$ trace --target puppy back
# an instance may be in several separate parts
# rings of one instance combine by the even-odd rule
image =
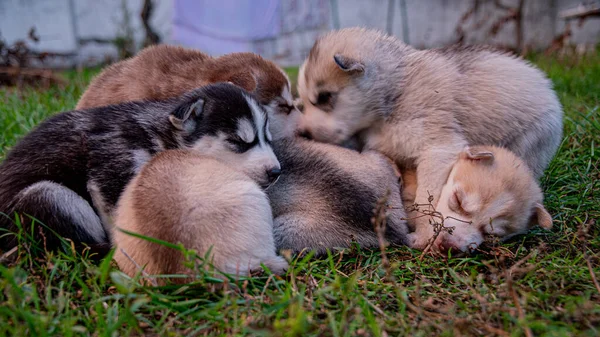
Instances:
[[[175,244],[181,243],[186,249],[195,249],[201,257],[211,248],[212,263],[216,268],[228,273],[237,273],[236,269],[245,270],[246,265],[236,265],[235,260],[252,261],[266,261],[276,257],[272,237],[272,226],[271,211],[266,196],[254,181],[242,173],[230,168],[214,159],[188,151],[168,150],[157,155],[148,163],[128,186],[120,201],[116,214],[115,227]],[[130,236],[115,229],[113,237],[117,251],[114,257],[122,271],[132,276],[144,265],[147,274],[187,274],[191,273],[183,265],[183,254],[177,250]],[[265,250],[248,249],[248,245],[256,245],[257,241],[264,244]],[[251,254],[257,251],[256,257]]]
[[[256,95],[261,103],[268,104],[273,99],[281,95],[283,88],[289,84],[287,77],[278,66],[256,54],[250,53],[234,53],[215,58],[196,50],[176,46],[164,45],[147,47],[131,59],[124,60],[110,66],[94,79],[82,96],[77,105],[77,109],[81,109],[118,103],[126,101],[143,100],[160,100],[180,95],[191,90],[211,83],[224,82],[231,82]]]

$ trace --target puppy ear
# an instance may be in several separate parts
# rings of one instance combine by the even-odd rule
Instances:
[[[365,65],[361,62],[352,58],[344,56],[340,54],[335,54],[334,56],[334,60],[336,64],[337,64],[339,68],[346,72],[352,73],[359,72],[363,72],[365,68]]]
[[[198,97],[198,99],[185,103],[181,105],[170,114],[169,119],[174,127],[180,130],[186,130],[195,123],[194,119],[201,116],[203,111],[204,105],[204,99]]]
[[[252,93],[257,87],[257,82],[255,78],[251,72],[247,71],[231,75],[226,81],[227,82],[238,86]]]
[[[552,217],[542,204],[538,202],[537,201],[534,205],[534,210],[535,212],[533,216],[532,222],[537,222],[538,225],[543,228],[548,229],[552,228],[552,221],[553,223]]]
[[[462,159],[482,162],[485,163],[489,163],[493,162],[494,158],[494,154],[492,152],[480,147],[467,147],[460,153],[460,159]]]

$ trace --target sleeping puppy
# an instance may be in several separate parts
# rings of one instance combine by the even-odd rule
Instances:
[[[0,167],[0,211],[8,216],[0,216],[0,250],[8,250],[18,244],[17,237],[3,232],[16,232],[19,224],[13,220],[16,212],[20,217],[20,224],[27,230],[35,224],[33,235],[49,248],[62,244],[53,232],[80,244],[101,247],[110,242],[109,233],[115,206],[124,188],[146,162],[162,151],[173,149],[185,149],[216,157],[242,171],[265,187],[270,186],[280,174],[281,167],[271,147],[272,138],[268,130],[267,112],[247,91],[229,83],[219,83],[196,89],[181,96],[159,101],[130,102],[90,109],[65,112],[50,117],[22,139],[13,147]]]
[[[540,70],[523,60],[505,53],[479,47],[417,50],[388,35],[375,30],[359,28],[348,28],[327,33],[316,41],[299,72],[298,91],[304,106],[302,127],[314,140],[341,145],[353,137],[357,137],[364,149],[380,151],[390,157],[404,170],[415,170],[418,183],[415,193],[416,202],[423,204],[432,196],[434,207],[440,200],[441,192],[455,159],[466,145],[494,145],[504,147],[512,151],[524,161],[536,179],[540,177],[554,155],[561,141],[563,111],[549,80]],[[429,237],[434,234],[427,217],[421,217],[414,220],[418,237]],[[424,248],[426,241],[414,241],[414,247]]]
[[[547,229],[552,228],[552,218],[543,205],[543,195],[533,173],[523,160],[504,148],[489,146],[472,146],[463,150],[452,167],[447,181],[442,189],[439,201],[435,209],[439,214],[438,223],[443,219],[444,226],[452,231],[442,231],[431,247],[442,252],[465,253],[472,252],[482,243],[487,235],[505,240],[528,231],[536,223]],[[404,199],[407,204],[411,204],[416,186],[415,176],[411,171],[404,175],[405,186]],[[409,235],[411,242],[430,243],[434,236],[422,237],[418,231]]]
[[[363,248],[375,248],[379,246],[379,239],[374,229],[372,219],[377,201],[388,193],[387,201],[388,208],[384,238],[389,244],[402,245],[407,243],[407,226],[401,196],[400,176],[393,162],[378,152],[372,151],[358,152],[333,145],[301,139],[288,139],[273,143],[273,149],[282,167],[282,173],[279,179],[267,192],[273,209],[275,242],[278,249],[288,249],[295,253],[305,250],[314,250],[318,254],[324,254],[328,249],[349,247],[353,240]]]
[[[160,100],[181,95],[186,92],[212,83],[223,82],[230,82],[252,93],[259,103],[267,107],[274,139],[296,133],[296,124],[300,114],[293,106],[290,82],[285,72],[275,64],[254,53],[233,53],[214,58],[197,50],[168,45],[157,45],[145,48],[132,58],[115,63],[104,70],[94,78],[78,102],[76,108],[81,109],[145,99]]]
[[[276,254],[273,238],[273,223],[269,201],[263,190],[250,177],[214,158],[189,151],[169,150],[156,155],[128,185],[118,203],[112,237],[116,250],[114,257],[121,271],[132,277],[142,269],[149,275],[170,274],[192,275],[194,271],[184,266],[185,258],[183,253],[178,250],[124,233],[120,229],[175,244],[181,243],[187,249],[193,249],[203,258],[210,249],[210,262],[217,270],[235,276],[247,275],[252,271],[261,270],[261,263],[277,274],[283,273],[287,267],[287,262]],[[172,277],[171,282],[186,283],[191,279]],[[167,279],[159,278],[157,284],[167,284]]]
[[[387,186],[398,195],[399,186],[388,182],[398,180],[391,168],[393,164],[383,162],[374,155],[363,156],[340,147],[317,143],[307,144],[306,140],[294,137],[301,112],[293,107],[289,82],[284,72],[271,62],[249,53],[236,53],[215,58],[211,58],[200,52],[173,46],[157,46],[146,49],[132,59],[119,62],[101,73],[92,83],[83,95],[78,106],[91,106],[135,99],[152,99],[181,93],[214,81],[229,81],[252,91],[268,112],[269,127],[277,157],[283,158],[282,173],[280,180],[268,189],[274,216],[277,247],[298,251],[307,248],[324,252],[326,248],[347,247],[352,237],[365,248],[378,247],[371,220],[377,199],[385,194]],[[406,224],[403,210],[396,208],[390,210],[387,240],[392,243],[403,245],[406,241]],[[381,181],[367,177],[380,177]],[[299,190],[305,193],[291,193]]]

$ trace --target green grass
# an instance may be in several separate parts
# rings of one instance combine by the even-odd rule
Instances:
[[[242,281],[223,290],[215,290],[213,279],[206,277],[183,287],[158,287],[144,286],[126,278],[107,260],[98,264],[66,253],[52,254],[43,259],[32,258],[25,248],[16,253],[18,260],[0,266],[0,336],[123,336],[127,335],[188,336],[205,335],[356,336],[384,336],[388,335],[441,336],[479,335],[596,336],[600,334],[600,293],[592,281],[592,272],[600,278],[600,169],[599,151],[600,135],[600,53],[585,58],[560,60],[541,56],[532,58],[553,80],[566,112],[564,142],[542,181],[547,207],[556,220],[552,231],[536,229],[505,244],[489,248],[477,255],[461,258],[420,257],[420,253],[406,248],[391,248],[386,251],[391,266],[384,268],[380,251],[362,251],[356,247],[321,259],[308,257],[293,259],[289,273],[284,278],[264,276]],[[70,84],[65,88],[40,91],[0,89],[0,127],[3,131],[0,140],[0,156],[22,136],[48,115],[73,108],[91,74],[68,73]]]

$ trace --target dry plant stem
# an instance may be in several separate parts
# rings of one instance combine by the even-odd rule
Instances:
[[[261,298],[264,298],[266,290],[267,290],[268,286],[270,283],[273,277],[273,274],[271,274],[267,279],[267,281],[266,281],[262,291],[261,294]]]
[[[430,217],[431,224],[434,228],[434,235],[429,239],[426,247],[419,258],[420,262],[424,257],[432,248],[434,243],[443,230],[448,231],[451,233],[454,227],[445,227],[443,222],[447,219],[451,219],[463,222],[471,225],[471,221],[467,221],[456,218],[450,216],[444,217],[443,214],[437,211],[436,210],[432,203],[432,198],[430,195],[428,204],[419,204],[415,203],[410,210],[415,212],[420,213],[420,215],[408,218],[401,218],[406,221],[418,219],[424,217]],[[420,207],[426,207],[429,208],[421,211]]]
[[[483,325],[482,328],[493,334],[495,334],[501,336],[509,336],[511,335],[507,332],[503,330],[487,325]]]
[[[588,267],[592,281],[596,288],[596,289],[600,295],[600,284],[599,284],[594,272],[593,269],[589,256],[585,256],[586,263]]]
[[[518,317],[521,322],[525,322],[526,319],[524,310],[520,304],[518,295],[515,290],[513,286],[513,281],[512,277],[513,273],[517,271],[520,265],[526,261],[532,256],[535,251],[533,251],[517,262],[506,271],[506,281],[509,293],[513,301],[519,317]],[[528,327],[524,327],[526,337],[533,337],[533,334],[530,328]]]
[[[0,263],[2,263],[7,260],[8,260],[8,258],[16,252],[18,248],[16,245],[15,247],[14,247],[0,256]]]
[[[589,271],[592,282],[600,295],[600,285],[593,270],[593,267],[587,250],[587,246],[588,226],[592,226],[595,224],[595,220],[590,220],[589,222],[585,222],[581,226],[578,233],[579,239],[583,244],[582,251],[583,249],[583,256]]]
[[[366,302],[376,313],[385,318],[388,319],[390,318],[385,312],[371,302],[365,297],[362,298],[366,301]]]
[[[434,234],[428,241],[428,243],[419,258],[419,261],[422,261],[423,259],[433,246],[434,242],[435,242],[444,228],[444,218],[442,214],[436,210],[432,203],[433,199],[431,195],[430,195],[428,200],[430,204],[427,204],[428,210],[422,211],[421,212],[431,217],[430,223],[434,228]],[[440,222],[435,221],[436,217]],[[419,213],[418,205],[416,209]]]
[[[147,280],[149,280],[152,285],[156,287],[158,286],[158,285],[157,281],[146,272],[144,270],[134,259],[129,256],[123,248],[120,248],[120,250],[125,256],[125,257],[131,261]]]
[[[372,218],[372,222],[377,236],[381,253],[382,260],[382,264],[386,272],[387,277],[391,277],[390,263],[387,257],[386,250],[387,244],[385,238],[386,223],[387,217],[386,211],[388,208],[388,201],[391,191],[388,189],[384,195],[377,202],[374,212],[374,217]]]

